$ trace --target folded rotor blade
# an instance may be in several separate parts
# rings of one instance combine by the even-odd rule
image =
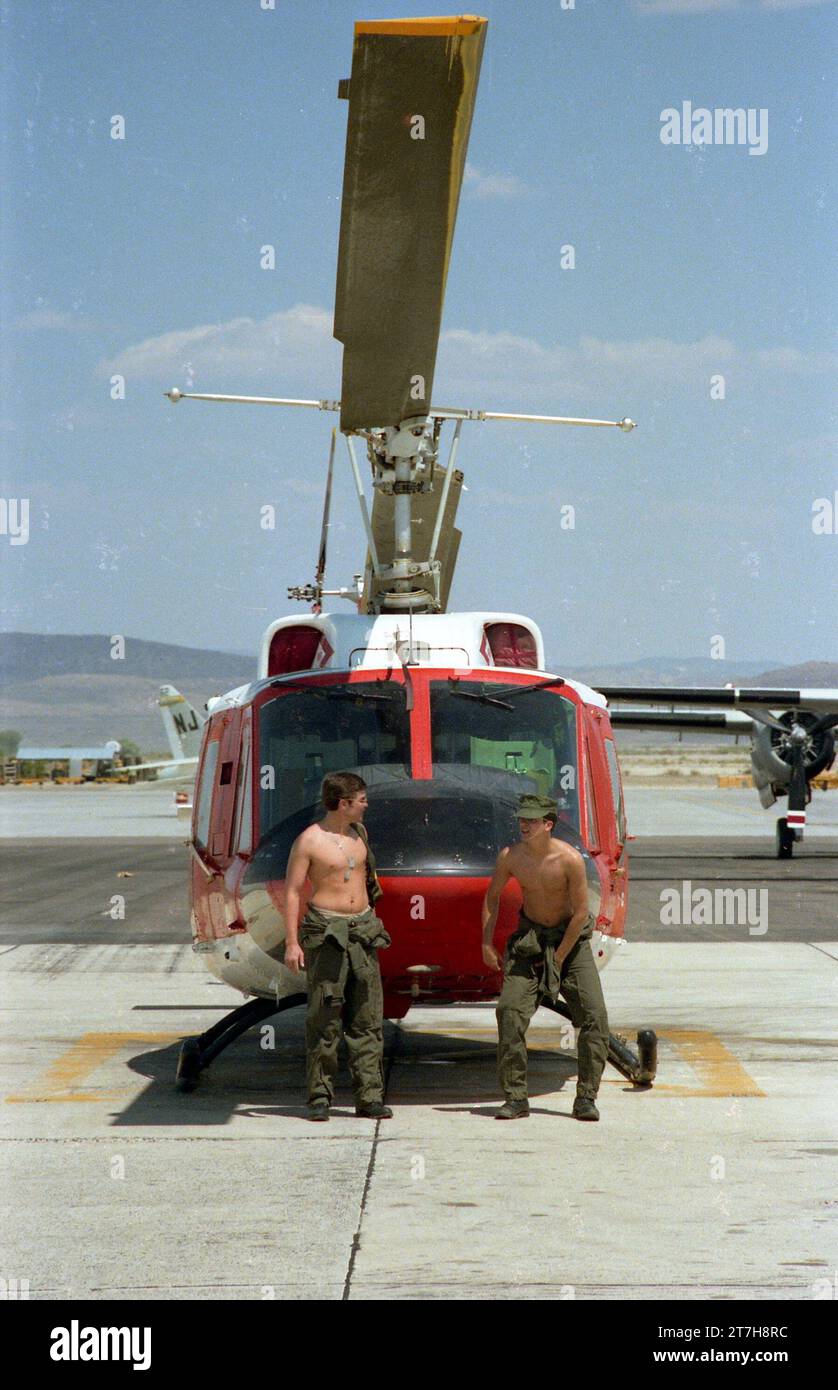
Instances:
[[[350,97],[333,335],[344,344],[340,430],[392,425],[429,412],[447,273],[487,23],[477,16],[361,22],[356,24],[351,78],[340,86],[340,95]]]

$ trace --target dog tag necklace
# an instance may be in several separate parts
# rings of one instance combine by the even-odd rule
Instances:
[[[344,871],[344,881],[349,882],[351,873],[356,867],[354,855],[348,855],[340,842],[340,840],[336,834],[324,830],[323,833],[333,839],[347,861],[347,866]]]

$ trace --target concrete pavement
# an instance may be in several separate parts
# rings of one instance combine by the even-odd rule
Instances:
[[[530,1030],[530,1119],[499,1125],[492,1008],[413,1009],[401,1026],[387,1026],[388,1096],[396,1117],[376,1124],[354,1118],[347,1089],[328,1127],[304,1120],[302,1016],[278,1017],[274,1034],[254,1029],[218,1058],[191,1096],[172,1088],[178,1036],[204,1029],[240,998],[208,976],[188,950],[178,946],[18,946],[1,956],[7,1024],[2,1065],[5,1192],[3,1266],[11,1277],[29,1279],[31,1297],[204,1298],[813,1298],[838,1266],[835,1183],[838,1136],[834,1083],[838,946],[762,942],[757,961],[751,944],[630,944],[605,975],[612,1028],[629,1033],[650,1024],[661,1034],[658,1084],[640,1093],[606,1068],[597,1126],[570,1119],[575,1061],[556,1018],[540,1010]]]

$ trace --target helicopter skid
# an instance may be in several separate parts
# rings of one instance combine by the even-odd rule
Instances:
[[[305,1003],[306,995],[298,993],[279,1001],[259,998],[250,1000],[226,1015],[202,1035],[185,1039],[181,1046],[176,1075],[176,1086],[182,1092],[190,1092],[196,1088],[202,1071],[208,1067],[212,1060],[232,1042],[251,1027],[269,1017]]]
[[[638,1053],[634,1053],[623,1038],[613,1034],[609,1034],[608,1060],[624,1077],[639,1087],[650,1087],[655,1079],[657,1070],[657,1036],[652,1029],[643,1029],[637,1033]],[[571,1021],[570,1009],[562,1002],[552,1003],[545,999],[541,1002],[548,1008]]]

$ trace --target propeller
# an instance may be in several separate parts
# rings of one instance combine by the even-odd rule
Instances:
[[[487,23],[478,16],[360,22],[355,27],[351,77],[338,86],[349,105],[333,335],[344,344],[340,428],[344,432],[375,427],[392,427],[429,413],[446,281]]]
[[[787,809],[793,820],[799,821],[800,816],[805,817],[805,811],[809,793],[809,786],[805,768],[806,733],[799,724],[795,724],[790,732],[786,745],[790,758],[791,773],[787,795]]]
[[[789,730],[788,725],[763,717],[763,721],[781,729],[785,735],[780,756],[789,763],[791,770],[787,796],[789,824],[798,827],[805,824],[806,806],[810,795],[807,768],[807,758],[818,735],[838,725],[838,711],[827,714],[807,725],[795,721]]]

